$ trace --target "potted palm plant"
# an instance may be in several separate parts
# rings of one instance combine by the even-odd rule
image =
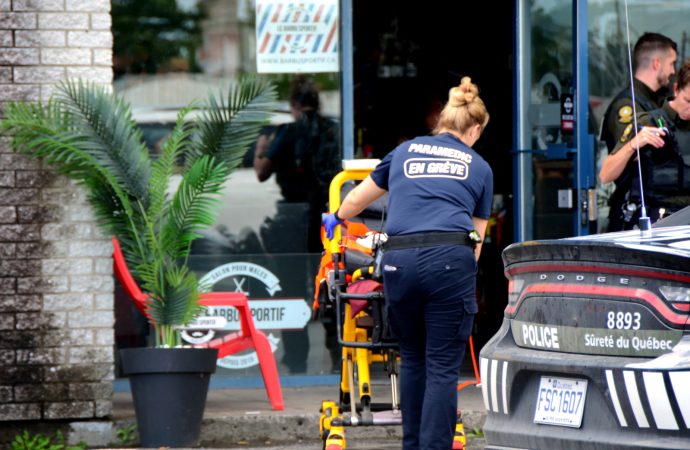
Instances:
[[[191,245],[200,230],[213,224],[220,190],[270,117],[276,99],[273,85],[255,78],[245,78],[231,84],[227,96],[211,95],[204,101],[193,103],[179,112],[175,127],[155,160],[151,158],[127,103],[101,86],[80,82],[62,82],[48,103],[10,103],[0,126],[2,131],[11,135],[14,150],[47,161],[59,172],[83,185],[100,227],[107,234],[117,237],[128,265],[137,281],[149,297],[146,314],[155,332],[155,348],[122,349],[123,372],[130,375],[141,444],[146,447],[194,445],[198,439],[210,374],[215,370],[217,350],[181,348],[180,329],[193,320],[203,309],[199,304],[199,283],[187,264]],[[172,173],[181,169],[182,178],[176,193],[167,195]],[[181,387],[165,384],[170,372],[181,373]],[[201,406],[192,406],[193,397],[201,401]],[[197,119],[187,120],[193,110]],[[176,163],[181,160],[185,161],[181,168]],[[174,405],[162,404],[169,399]]]

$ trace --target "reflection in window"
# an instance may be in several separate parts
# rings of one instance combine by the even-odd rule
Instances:
[[[207,97],[210,92],[223,91],[230,80],[240,75],[256,73],[255,2],[250,0],[112,0],[112,26],[114,38],[113,62],[115,74],[114,91],[132,105],[134,119],[139,123],[147,146],[153,154],[157,153],[173,128],[178,110],[194,100]],[[309,197],[297,201],[287,197],[275,173],[263,183],[258,180],[254,167],[255,144],[249,148],[241,164],[223,188],[223,197],[216,224],[202,233],[202,237],[193,244],[191,264],[201,277],[215,268],[234,261],[253,261],[273,273],[281,283],[268,294],[263,285],[250,286],[238,276],[228,277],[226,289],[243,284],[252,299],[266,297],[276,300],[286,297],[303,300],[309,308],[312,300],[314,279],[321,247],[319,232],[309,227],[326,207],[325,191],[321,193],[318,209],[312,208],[311,197],[320,189],[326,189],[323,182],[311,169],[298,174],[301,182],[311,178]],[[277,354],[281,372],[300,373],[331,372],[331,359],[323,341],[324,330],[321,324],[309,322],[308,328],[286,332],[267,330],[277,335]],[[340,116],[339,73],[300,74],[310,80],[319,90],[320,114],[335,126],[333,140],[336,146],[331,152],[339,162],[341,157],[339,128]],[[290,89],[298,74],[265,74],[276,86],[280,99],[273,117],[261,133],[266,136],[276,136],[295,122],[290,106]],[[132,332],[126,323],[135,323],[131,311],[124,311],[119,320],[118,345]],[[295,151],[290,164],[299,168],[312,163],[313,157]],[[330,169],[324,176],[332,177],[334,171]],[[234,376],[245,372],[228,370]],[[315,138],[323,136],[317,127]]]
[[[601,121],[604,112],[612,96],[630,83],[628,55],[628,45],[626,33],[625,3],[599,0],[589,0],[589,72],[590,98],[597,123]],[[651,2],[640,0],[628,0],[628,12],[631,50],[638,38],[645,32],[655,32],[664,34],[678,43],[678,59],[679,63],[689,56],[688,47],[690,40],[687,24],[690,19],[690,2],[681,2],[670,0]]]
[[[690,2],[664,1],[653,2],[634,0],[628,0],[628,13],[630,42],[628,50],[625,3],[599,0],[591,0],[588,7],[589,11],[588,49],[589,57],[588,77],[589,81],[590,127],[597,136],[599,132],[604,114],[612,98],[622,89],[630,85],[630,67],[629,58],[635,43],[644,32],[662,33],[675,41],[678,45],[678,64],[688,57],[688,46],[690,39],[687,29],[687,24],[690,17]],[[609,210],[608,199],[614,189],[613,182],[605,185],[598,183],[597,192],[600,231],[604,230]],[[602,164],[608,152],[605,145],[601,141],[598,148],[596,173],[599,173]]]

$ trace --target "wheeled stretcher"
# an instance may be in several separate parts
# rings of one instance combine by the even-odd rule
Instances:
[[[324,251],[315,284],[314,312],[320,316],[331,316],[335,322],[338,341],[342,348],[338,400],[323,400],[320,411],[319,431],[324,450],[342,450],[346,448],[345,427],[402,425],[398,387],[398,370],[400,359],[397,342],[391,337],[387,327],[383,282],[378,266],[386,236],[382,231],[385,218],[386,198],[381,198],[357,217],[336,228],[333,238],[329,240],[322,229]],[[346,161],[344,170],[334,177],[329,189],[329,209],[336,212],[347,189],[368,176],[375,166],[376,160],[367,167],[362,167],[360,159],[358,168],[349,168]],[[463,449],[466,441],[461,415],[459,411],[452,449]],[[372,385],[372,372],[375,368],[384,372],[389,388],[378,390],[381,384]],[[479,383],[475,370],[476,382],[460,384],[459,389],[465,385]]]

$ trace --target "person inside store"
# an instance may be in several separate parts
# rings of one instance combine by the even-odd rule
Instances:
[[[431,449],[447,450],[452,446],[457,410],[457,387],[459,371],[477,309],[476,290],[477,261],[491,211],[493,176],[490,166],[472,147],[480,137],[489,120],[489,115],[477,87],[469,77],[464,77],[458,86],[452,87],[432,134],[411,139],[399,145],[384,157],[374,171],[346,196],[338,210],[324,217],[324,227],[330,240],[337,225],[363,211],[368,205],[388,192],[388,215],[385,227],[388,239],[385,245],[382,266],[387,312],[391,333],[399,342],[401,357],[400,379],[404,450]]]
[[[599,175],[600,179],[603,183],[614,181],[628,170],[632,181],[626,201],[625,210],[632,211],[624,229],[632,229],[637,222],[641,208],[641,195],[643,191],[647,215],[653,222],[690,204],[690,59],[683,62],[673,85],[673,96],[665,101],[662,108],[640,112],[637,122],[640,129],[637,134],[629,133],[623,136],[612,152],[605,160]],[[638,147],[641,171],[637,169]],[[642,175],[642,184],[639,175],[640,171]]]
[[[677,44],[671,39],[661,34],[646,32],[638,39],[633,49],[635,111],[639,113],[660,108],[669,93],[668,89],[671,77],[675,74],[675,67],[677,59]],[[609,105],[603,117],[600,139],[606,143],[609,154],[613,153],[618,143],[627,141],[633,133],[633,120],[632,91],[629,84],[615,96]],[[623,170],[615,179],[615,189],[609,200],[609,216],[608,231],[618,231],[632,228],[631,216],[636,212],[625,209],[635,204],[625,200],[629,195],[633,173],[633,170]]]
[[[274,172],[284,202],[292,204],[305,204],[307,213],[306,230],[307,252],[319,253],[323,250],[320,238],[321,215],[326,209],[330,181],[340,170],[339,130],[336,123],[321,115],[318,85],[311,79],[304,77],[296,77],[292,83],[289,101],[291,114],[294,121],[280,127],[273,136],[262,135],[257,142],[253,163],[257,179],[264,183]]]
[[[261,230],[262,241],[266,250],[272,253],[320,253],[323,249],[321,238],[321,214],[327,211],[328,189],[331,180],[340,170],[341,160],[339,142],[339,130],[336,123],[321,115],[319,89],[315,81],[301,75],[292,81],[289,102],[293,121],[278,128],[272,136],[262,135],[258,139],[253,160],[253,165],[258,181],[265,182],[274,172],[283,198],[277,206],[277,212],[274,217],[266,219]],[[285,351],[281,362],[286,365],[291,374],[301,374],[307,372],[307,362],[310,346],[307,328],[298,331],[290,330],[281,333]],[[329,351],[333,366],[339,365],[341,353],[336,334],[334,319],[325,316],[322,321],[325,331],[326,346]],[[311,294],[307,291],[306,298],[311,298]]]

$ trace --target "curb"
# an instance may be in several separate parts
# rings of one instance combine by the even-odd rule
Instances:
[[[251,415],[205,418],[202,423],[199,445],[204,448],[217,448],[246,447],[250,446],[265,447],[279,443],[293,443],[299,441],[312,443],[316,446],[321,444],[318,427],[320,415],[314,412],[313,414],[284,415]],[[398,426],[370,426],[368,427],[347,427],[348,438],[355,440],[378,441],[402,440],[402,428]],[[463,414],[465,429],[482,428],[486,417],[486,412],[468,411]],[[115,430],[128,427],[135,423],[133,419],[125,419],[112,422],[113,433],[109,443],[117,442]],[[101,446],[107,445],[107,442],[101,441]],[[101,434],[106,430],[100,429]]]

